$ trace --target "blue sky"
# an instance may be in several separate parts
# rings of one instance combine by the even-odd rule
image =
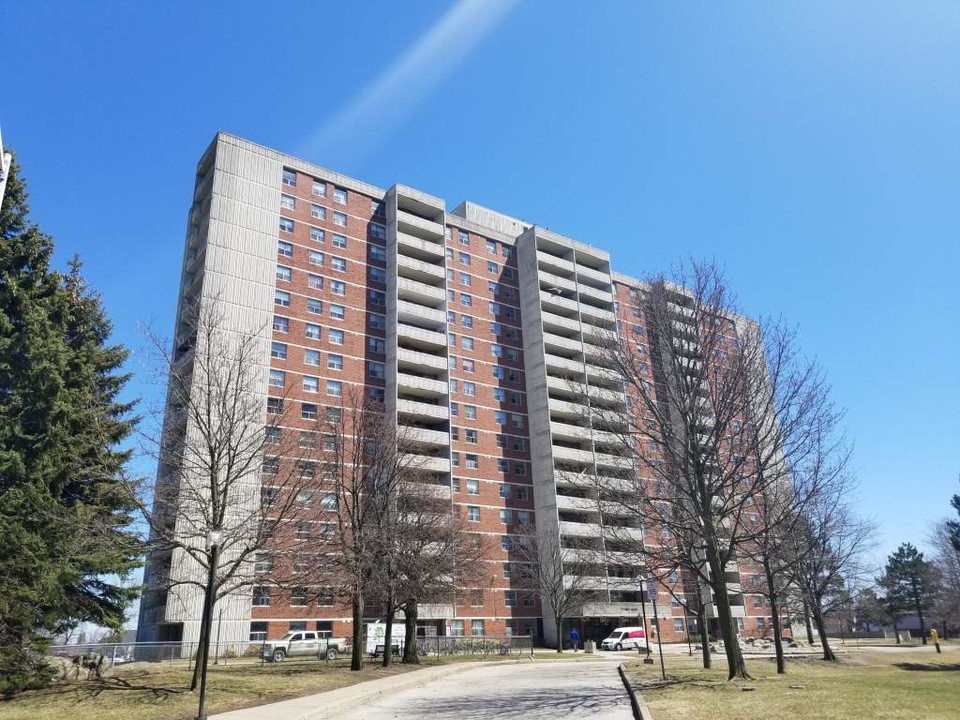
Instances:
[[[641,277],[690,256],[718,258],[749,314],[781,314],[799,326],[802,348],[825,366],[854,441],[863,512],[881,524],[879,558],[904,540],[922,544],[931,522],[947,513],[949,495],[960,490],[960,283],[960,6],[955,2],[551,2],[547,0],[423,0],[413,3],[232,3],[8,3],[3,11],[4,41],[0,46],[0,124],[5,142],[18,150],[30,185],[35,219],[56,238],[59,262],[79,252],[116,325],[116,340],[141,349],[140,325],[151,321],[165,334],[172,325],[185,224],[196,160],[219,128],[385,187],[399,181],[446,198],[450,207],[467,198],[610,250],[617,269]],[[133,394],[153,393],[142,360],[136,358]]]

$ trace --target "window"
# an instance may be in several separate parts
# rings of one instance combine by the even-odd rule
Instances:
[[[264,457],[262,463],[262,472],[267,475],[276,475],[279,471],[280,463],[279,458],[273,457]],[[275,493],[271,496],[269,493],[270,488],[266,487],[261,487],[261,500],[263,504],[272,505],[276,497]]]
[[[461,316],[461,323],[464,328],[474,328],[473,317],[465,314]]]
[[[464,637],[464,620],[451,620],[449,626],[450,631],[450,635],[456,637]]]
[[[285,384],[285,371],[279,370],[271,369],[269,373],[269,386],[276,387],[282,388]]]
[[[325,220],[326,218],[326,209],[322,206],[315,204],[311,204],[311,216],[316,219]]]
[[[316,290],[323,290],[324,286],[324,278],[320,276],[313,274],[308,274],[308,288]]]
[[[502,358],[504,354],[504,349],[502,345],[496,344],[491,344],[491,352],[493,356],[498,358]]]
[[[493,377],[501,380],[505,378],[505,368],[495,365],[492,367],[492,371]]]
[[[341,320],[345,320],[345,308],[343,305],[335,304],[330,304],[329,309],[329,314],[332,319]]]
[[[334,201],[341,204],[347,204],[348,196],[348,191],[344,188],[336,186],[334,188],[333,197]]]
[[[274,316],[273,321],[273,331],[281,333],[289,333],[289,319],[284,317],[278,316]]]
[[[506,412],[497,410],[494,414],[495,416],[495,422],[500,425],[507,425],[507,416]]]
[[[381,379],[385,379],[385,367],[383,363],[369,361],[367,364],[367,372],[370,377]]]
[[[512,444],[513,450],[518,451],[525,451],[525,439],[518,437],[513,437]]]
[[[270,588],[265,586],[254,586],[253,589],[252,605],[256,607],[270,607]],[[253,630],[253,625],[257,623],[251,623],[251,633]]]
[[[503,473],[508,472],[509,467],[508,460],[501,458],[497,458],[497,466],[498,472]]]
[[[301,418],[307,420],[316,420],[318,415],[318,407],[316,404],[308,403],[301,403]]]
[[[345,272],[347,268],[347,261],[345,258],[337,257],[331,257],[331,268],[336,271]]]
[[[262,574],[271,572],[273,568],[273,557],[268,553],[257,553],[255,557],[255,573]]]
[[[368,248],[370,259],[380,261],[386,261],[386,251],[385,247],[380,246],[371,244]]]
[[[518,500],[525,501],[527,500],[527,494],[528,492],[526,488],[517,488],[516,496]]]
[[[319,388],[319,378],[311,376],[303,376],[303,389],[305,392],[314,393],[318,392]]]
[[[369,232],[370,236],[376,239],[382,240],[386,240],[386,229],[384,225],[377,223],[371,222],[369,225]]]
[[[292,243],[287,242],[283,241],[278,241],[278,255],[285,257],[293,257],[293,247]]]
[[[471,263],[471,259],[469,254],[465,252],[458,252],[458,259],[461,264],[469,266]]]
[[[509,361],[518,362],[520,358],[520,354],[519,350],[512,348],[507,348],[507,357]]]
[[[500,518],[500,522],[504,524],[512,524],[512,510],[508,509],[501,509],[499,512]]]
[[[287,359],[287,345],[283,343],[277,342],[271,342],[271,357],[279,359]]]
[[[333,216],[333,223],[338,226],[345,227],[347,226],[347,216],[345,213],[338,211],[334,211]]]
[[[331,290],[332,294],[339,296],[345,296],[346,287],[345,283],[341,281],[333,280],[331,283]]]
[[[280,204],[281,208],[291,210],[295,210],[296,205],[296,201],[294,197],[289,195],[281,194]]]
[[[344,341],[344,333],[342,330],[330,329],[328,332],[328,340],[330,344],[337,345],[343,345]]]
[[[470,374],[475,374],[475,364],[473,360],[467,359],[463,359],[462,366],[463,372]]]
[[[282,432],[281,428],[274,426],[266,426],[265,431],[265,440],[266,444],[275,445],[280,444],[282,437]]]
[[[302,479],[312,479],[315,475],[315,463],[311,461],[304,461],[302,460],[297,463],[299,477]]]
[[[467,479],[466,482],[466,490],[467,494],[472,495],[479,495],[479,480],[471,480]]]
[[[464,336],[462,339],[461,344],[463,349],[471,351],[475,349],[475,342],[473,338]]]
[[[320,366],[320,354],[318,350],[304,349],[304,364],[311,366]]]
[[[385,306],[386,302],[386,295],[384,292],[370,289],[372,290],[368,290],[368,296],[369,300],[372,305]]]
[[[342,419],[342,412],[340,408],[334,407],[327,407],[325,410],[325,420],[328,424],[335,425],[340,423]]]
[[[276,271],[276,279],[279,281],[290,282],[292,278],[292,272],[291,268],[284,266],[278,265]]]
[[[515,414],[511,414],[511,425],[516,428],[523,428],[524,422],[522,415],[517,414],[513,413]]]
[[[267,398],[267,413],[276,415],[283,413],[283,399],[279,398]]]
[[[452,452],[451,455],[451,463],[453,467],[460,467],[460,452]]]
[[[501,549],[508,552],[512,551],[514,548],[514,542],[511,536],[503,535],[500,540]]]
[[[469,469],[479,469],[479,457],[475,454],[466,454],[466,467]]]
[[[459,273],[459,283],[464,286],[470,286],[472,281],[471,275],[464,273]]]
[[[463,387],[463,391],[465,395],[473,397],[476,396],[476,383],[472,382],[465,381]]]
[[[454,347],[456,347],[457,342],[457,338],[456,334],[452,333],[448,333],[448,342],[449,346]]]
[[[338,234],[333,234],[332,239],[332,243],[333,247],[341,249],[345,249],[347,246],[347,239],[344,235]]]
[[[342,396],[342,381],[327,380],[326,384],[327,396],[340,397]]]
[[[317,299],[308,298],[306,303],[307,307],[307,312],[310,314],[319,315],[323,315],[323,302]]]
[[[368,337],[368,348],[371,352],[379,354],[385,354],[385,340],[372,337]]]
[[[503,330],[502,329],[502,325],[499,323],[491,323],[491,334],[498,336],[502,335]]]
[[[461,304],[467,307],[472,307],[472,296],[465,293],[461,293],[461,298],[460,300]]]
[[[520,525],[530,525],[531,521],[530,511],[517,511],[517,523]]]
[[[491,240],[487,239],[486,242],[486,249],[488,253],[496,255],[497,251],[497,245],[496,241]]]
[[[294,221],[291,219],[280,217],[279,222],[279,229],[284,232],[292,233],[294,230]]]
[[[296,524],[295,529],[295,539],[300,540],[309,540],[311,536],[310,522],[302,521]]]
[[[321,338],[322,331],[320,326],[315,324],[307,323],[305,326],[305,336],[310,339],[320,340]]]
[[[495,274],[499,272],[499,267],[497,263],[493,261],[487,261],[487,271],[490,273]]]
[[[281,291],[277,290],[275,293],[275,305],[282,307],[289,307],[290,305],[291,296],[289,292]]]
[[[506,391],[501,388],[494,388],[493,394],[496,400],[500,402],[505,402],[506,398]]]
[[[481,619],[475,619],[471,621],[471,632],[472,636],[477,637],[482,637],[485,633],[484,629],[485,621]]]
[[[459,403],[451,402],[450,405],[450,412],[451,416],[455,417],[459,416]]]
[[[282,177],[282,181],[283,185],[292,187],[296,187],[297,183],[297,176],[295,172],[287,169],[283,169]]]
[[[320,243],[325,243],[325,231],[319,228],[311,227],[310,230],[310,240]]]
[[[467,514],[469,522],[480,522],[480,508],[477,506],[467,506],[468,514]]]
[[[312,185],[312,194],[319,197],[326,197],[327,194],[326,183],[320,180],[314,179]]]
[[[465,419],[473,420],[477,420],[477,409],[476,405],[464,405],[464,415]]]
[[[380,284],[386,284],[386,272],[384,269],[370,266],[368,269],[369,281]]]
[[[451,485],[453,492],[461,492],[461,482],[460,478],[452,478]]]
[[[316,251],[311,250],[309,253],[309,263],[312,265],[322,267],[325,262],[325,257],[323,253]]]
[[[470,246],[470,238],[468,233],[462,230],[459,230],[458,233],[459,244],[463,246]]]
[[[386,324],[385,320],[385,316],[373,313],[368,313],[368,324],[371,329],[384,330]]]
[[[478,437],[477,430],[471,429],[465,429],[465,441],[469,444],[477,444]]]
[[[307,606],[307,592],[305,588],[301,587],[291,589],[290,604],[293,607]]]

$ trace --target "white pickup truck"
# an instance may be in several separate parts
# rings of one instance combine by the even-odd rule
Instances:
[[[282,662],[286,657],[307,656],[313,656],[321,659],[336,660],[340,653],[347,653],[348,645],[346,638],[334,638],[322,637],[320,633],[315,631],[291,631],[278,640],[267,642],[262,646],[261,655],[266,661],[275,662]]]

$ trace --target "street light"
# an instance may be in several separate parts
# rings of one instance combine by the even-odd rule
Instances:
[[[205,601],[201,624],[201,669],[198,720],[206,720],[205,707],[206,686],[213,606],[215,601],[216,585],[216,572],[219,560],[220,545],[222,541],[222,532],[214,529],[208,532],[206,546],[209,553],[209,570]]]

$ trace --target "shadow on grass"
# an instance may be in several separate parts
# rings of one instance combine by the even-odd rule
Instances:
[[[929,671],[938,672],[951,671],[955,672],[960,671],[960,663],[947,664],[931,663],[895,663],[894,666],[900,669],[910,671]]]

